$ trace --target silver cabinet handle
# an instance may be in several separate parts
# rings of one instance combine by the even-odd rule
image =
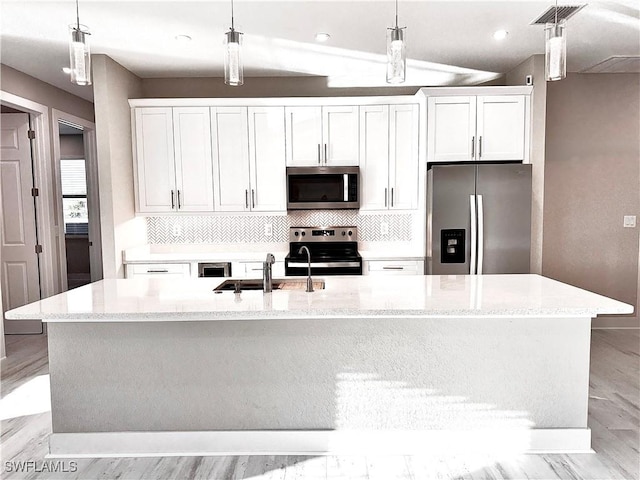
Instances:
[[[149,269],[148,268],[147,273],[168,273],[168,269]]]
[[[483,240],[484,232],[484,222],[483,195],[477,195],[478,203],[478,241],[477,239],[478,247],[478,263],[477,272],[480,276],[483,272],[483,256],[484,244]]]
[[[174,191],[175,190],[171,190],[171,208],[174,209],[175,209]]]
[[[385,209],[388,205],[388,188],[385,188],[385,194],[384,192],[385,202]]]
[[[328,158],[328,146],[325,142],[324,147],[324,163],[327,164]]]
[[[480,136],[479,139],[479,158],[482,158],[482,136]]]
[[[470,210],[471,232],[471,243],[470,247],[471,251],[470,266],[469,274],[476,274],[476,257],[477,235],[476,210],[476,206],[475,195],[470,195]]]
[[[475,156],[475,136],[472,136],[471,145],[472,150],[471,151],[471,158],[473,159]]]
[[[249,190],[245,190],[245,206],[247,210],[249,208],[248,191]]]
[[[385,266],[384,265],[383,270],[404,270],[404,267],[400,266]]]
[[[181,194],[180,190],[177,190],[177,206],[179,210],[181,207]]]
[[[251,190],[252,202],[252,208],[255,208],[255,190],[253,189]]]
[[[322,145],[318,144],[318,164],[321,164],[321,146]]]
[[[394,205],[394,189],[392,186],[391,191],[391,207],[395,206]]]

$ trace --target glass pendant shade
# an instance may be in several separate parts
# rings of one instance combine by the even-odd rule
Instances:
[[[545,61],[545,72],[547,81],[555,81],[560,80],[566,77],[566,20],[561,20],[557,23],[552,23],[546,24],[545,29],[546,46]]]
[[[77,24],[73,24],[68,26],[70,36],[69,43],[70,65],[71,72],[70,77],[72,82],[81,86],[91,85],[91,60],[89,43],[88,39],[90,32],[86,26]]]
[[[241,51],[242,49],[242,33],[235,31],[233,28],[225,34],[225,62],[224,66],[225,72],[225,84],[233,86],[238,86],[243,85],[243,68]]]
[[[387,30],[387,75],[386,79],[387,83],[402,83],[405,81],[406,73],[406,46],[405,37],[403,29],[396,26]]]

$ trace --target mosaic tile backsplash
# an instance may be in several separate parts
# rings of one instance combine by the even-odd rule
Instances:
[[[412,214],[382,214],[360,215],[357,210],[335,211],[321,211],[292,212],[285,216],[266,215],[262,216],[244,215],[164,217],[146,217],[148,242],[152,244],[230,243],[234,242],[247,243],[275,243],[288,242],[288,231],[291,226],[344,226],[357,225],[359,240],[369,242],[410,241],[412,236]],[[381,235],[381,226],[383,222],[388,224],[388,235]],[[272,236],[265,235],[265,227],[270,224],[272,229]]]

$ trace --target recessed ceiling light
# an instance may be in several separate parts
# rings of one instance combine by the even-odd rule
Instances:
[[[63,67],[62,69],[63,73],[68,74],[70,74],[72,70],[70,69],[72,68],[67,67]]]
[[[191,41],[192,39],[190,36],[186,35],[177,35],[173,38],[179,43],[187,43]]]
[[[497,40],[503,40],[507,37],[508,33],[506,30],[497,30],[493,35],[494,39]]]
[[[322,43],[328,41],[330,38],[330,34],[320,32],[315,34],[315,40]]]

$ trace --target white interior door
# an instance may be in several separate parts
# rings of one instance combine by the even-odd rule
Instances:
[[[33,186],[31,147],[28,137],[29,123],[27,114],[2,114],[0,145],[1,149],[0,162],[2,217],[2,239],[1,272],[3,306],[6,311],[40,299],[40,289],[38,259],[35,249],[37,242],[35,209],[31,190]],[[12,321],[5,321],[5,333],[12,334],[42,333],[42,324],[40,320]]]

